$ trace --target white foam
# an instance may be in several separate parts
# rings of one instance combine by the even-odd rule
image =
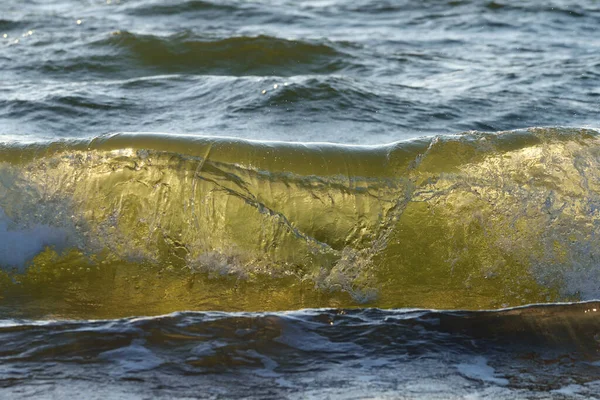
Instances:
[[[302,351],[331,353],[358,352],[362,350],[362,347],[357,344],[349,342],[332,342],[327,338],[309,330],[306,330],[291,324],[286,324],[282,326],[283,330],[281,335],[274,340],[285,345]]]
[[[143,346],[144,340],[139,339],[133,341],[130,346],[107,351],[100,354],[99,358],[111,361],[111,362],[115,363],[117,368],[113,371],[117,374],[125,372],[135,372],[149,370],[153,369],[163,364],[164,360],[157,356],[150,350]]]
[[[569,385],[561,387],[560,389],[553,390],[550,392],[557,394],[559,394],[567,396],[575,396],[579,394],[585,389],[583,386],[575,384],[569,384]]]
[[[265,377],[279,377],[279,374],[274,371],[279,365],[278,363],[271,358],[259,353],[255,350],[249,349],[251,350],[238,350],[237,353],[243,356],[249,357],[253,359],[258,359],[263,365],[263,369],[258,370],[254,372],[257,375]]]
[[[461,363],[456,365],[458,372],[463,376],[467,378],[493,384],[504,386],[508,385],[508,380],[503,378],[497,378],[495,375],[495,370],[487,364],[487,360],[483,357],[479,356],[473,359],[472,362],[466,363]]]
[[[68,235],[64,229],[54,227],[47,225],[41,224],[30,227],[21,228],[15,225],[6,215],[3,209],[0,206],[0,268],[7,269],[18,269],[21,273],[33,258],[47,247],[52,247],[59,250],[66,247]]]
[[[209,342],[203,342],[196,346],[190,350],[190,354],[201,357],[208,357],[216,355],[216,349],[223,347],[227,345],[227,343],[219,341],[211,341]]]

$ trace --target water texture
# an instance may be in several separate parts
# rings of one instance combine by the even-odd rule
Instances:
[[[600,4],[595,0],[570,1],[304,0],[245,1],[153,0],[28,0],[0,3],[0,398],[427,398],[538,398],[577,399],[600,398],[597,315],[600,295],[600,138],[598,128],[600,97]]]
[[[177,313],[151,318],[131,318],[106,321],[1,321],[0,326],[3,395],[9,398],[21,397],[52,398],[85,394],[89,398],[292,398],[410,398],[457,399],[466,397],[507,399],[520,398],[536,399],[595,398],[599,390],[597,341],[590,335],[598,330],[598,303],[580,303],[488,312],[440,312],[420,310],[308,310],[283,313]]]
[[[591,300],[598,297],[598,269],[600,147],[597,130],[537,129],[496,133],[474,133],[401,142],[380,146],[352,146],[243,141],[238,139],[157,134],[114,134],[87,140],[24,145],[9,144],[0,149],[0,198],[3,278],[11,297],[49,304],[56,294],[39,286],[60,287],[83,307],[72,317],[106,317],[138,315],[140,301],[151,311],[148,302],[158,291],[166,294],[155,313],[185,309],[231,310],[232,304],[247,304],[242,310],[287,309],[296,304],[306,307],[372,305],[382,307],[411,307],[485,309],[564,300]],[[52,312],[69,316],[62,303],[66,295],[61,295]],[[271,291],[269,302],[255,300],[266,287]],[[240,284],[248,289],[232,293],[221,288]]]
[[[543,125],[594,126],[600,94],[597,83],[600,72],[598,28],[600,24],[600,9],[596,1],[522,1],[518,3],[477,1],[362,1],[353,2],[319,1],[136,1],[60,1],[6,3],[0,6],[0,68],[3,74],[0,89],[0,135],[43,138],[94,136],[117,131],[157,131],[293,141],[320,141],[363,144],[380,144],[422,135],[452,134],[467,130],[497,131]]]

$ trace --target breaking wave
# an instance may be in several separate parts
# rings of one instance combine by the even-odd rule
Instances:
[[[351,306],[362,302],[383,307],[492,308],[544,302],[598,298],[600,214],[600,141],[596,129],[536,128],[497,133],[474,132],[374,146],[355,146],[314,143],[256,142],[227,138],[138,133],[118,133],[85,140],[27,144],[6,142],[0,146],[0,255],[2,294],[6,299],[27,293],[43,309],[48,296],[68,307],[108,307],[129,316],[139,307],[154,308],[157,314],[179,309],[277,309],[328,306]]]

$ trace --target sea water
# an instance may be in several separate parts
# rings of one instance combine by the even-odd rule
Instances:
[[[600,5],[593,0],[508,3],[497,1],[274,1],[31,0],[0,5],[0,397],[7,398],[454,398],[599,398],[600,224],[600,137],[597,120],[600,103]]]

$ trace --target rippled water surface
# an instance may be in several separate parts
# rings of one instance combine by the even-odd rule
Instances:
[[[369,0],[344,1],[153,1],[149,0],[73,1],[47,1],[5,2],[0,7],[0,68],[3,74],[0,89],[0,134],[44,138],[91,136],[114,131],[162,131],[281,140],[376,144],[427,134],[452,134],[466,130],[496,131],[540,125],[595,125],[600,93],[597,84],[600,72],[599,45],[600,7],[596,1],[531,1],[511,2],[427,0],[422,2]]]
[[[577,399],[600,398],[600,282],[600,34],[599,1],[341,0],[204,1],[196,0],[26,0],[0,2],[0,398],[318,398],[488,398]]]

